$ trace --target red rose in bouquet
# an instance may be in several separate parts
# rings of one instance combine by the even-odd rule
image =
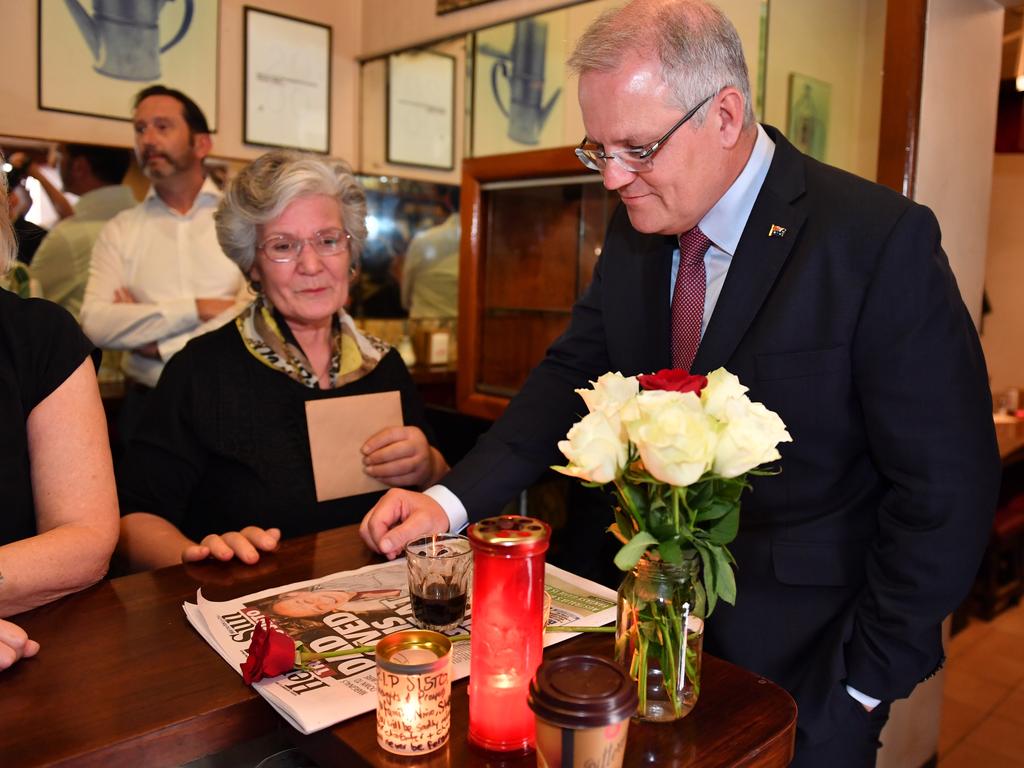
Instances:
[[[271,625],[269,620],[265,617],[255,627],[247,659],[241,666],[244,683],[251,684],[264,678],[276,676],[292,670],[296,667],[296,645],[288,635]]]
[[[655,390],[674,391],[683,393],[688,392],[693,392],[698,395],[707,385],[707,377],[700,375],[692,375],[682,369],[663,369],[654,374],[637,376],[641,388],[645,390]]]

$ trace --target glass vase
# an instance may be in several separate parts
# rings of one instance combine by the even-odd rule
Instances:
[[[617,661],[637,684],[639,702],[637,718],[658,723],[672,721],[686,716],[696,704],[700,688],[704,601],[699,589],[698,578],[700,563],[697,553],[688,553],[681,564],[675,565],[645,557],[626,575],[618,591],[615,652]]]

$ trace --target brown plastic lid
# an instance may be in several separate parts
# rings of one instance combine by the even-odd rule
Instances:
[[[636,685],[617,664],[608,659],[587,655],[573,655],[546,660],[538,669],[529,689],[528,703],[537,716],[557,726],[565,728],[581,728],[600,727],[620,722],[634,715],[638,705]]]

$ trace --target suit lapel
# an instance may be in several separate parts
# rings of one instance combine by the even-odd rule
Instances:
[[[696,372],[708,372],[726,364],[753,322],[798,239],[806,215],[790,204],[804,192],[803,157],[776,130],[765,126],[776,147],[772,163],[738,244],[714,311],[697,352],[692,368]],[[781,226],[785,231],[781,236],[772,228]]]
[[[671,280],[672,254],[676,243],[675,238],[656,235],[642,237],[644,242],[639,262],[642,266],[641,291],[641,305],[634,310],[647,324],[646,332],[642,334],[643,351],[640,356],[642,372],[651,373],[670,366],[670,344],[671,322],[669,296],[669,285]]]

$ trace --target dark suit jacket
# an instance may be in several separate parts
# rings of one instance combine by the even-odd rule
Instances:
[[[983,354],[940,243],[939,227],[931,211],[884,188],[803,156],[774,129],[766,128],[776,145],[774,158],[735,253],[726,280],[692,368],[697,373],[725,366],[750,388],[750,396],[781,415],[794,440],[781,446],[781,475],[757,479],[743,501],[741,531],[732,548],[738,563],[738,604],[719,607],[707,623],[706,649],[779,682],[794,695],[800,708],[801,738],[813,742],[830,736],[842,720],[856,715],[844,683],[885,701],[903,697],[941,664],[940,621],[961,602],[975,574],[990,528],[1000,475]],[[497,424],[443,482],[465,503],[472,520],[490,513],[552,463],[562,463],[555,444],[586,408],[573,390],[609,370],[631,375],[669,367],[669,287],[673,238],[636,233],[621,207],[610,226],[591,286],[575,307],[571,323]],[[783,237],[768,237],[772,224],[786,228]]]

